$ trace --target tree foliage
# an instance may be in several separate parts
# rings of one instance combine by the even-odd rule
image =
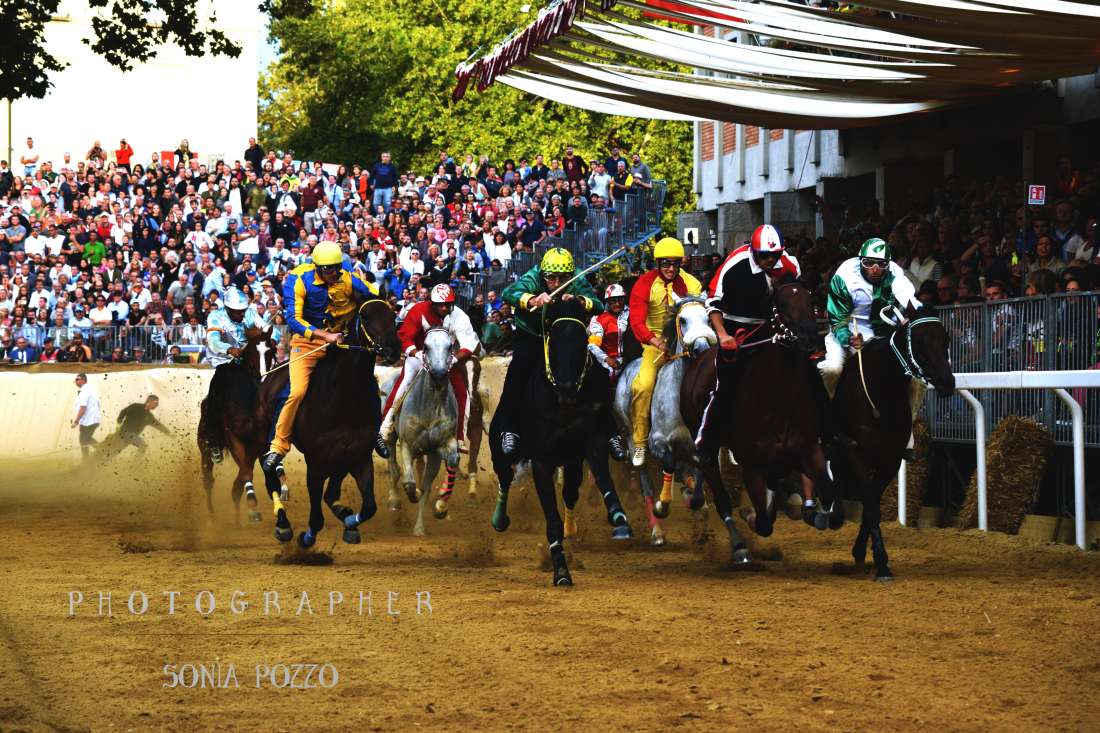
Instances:
[[[86,0],[96,14],[92,21],[94,38],[84,39],[84,43],[110,64],[124,71],[130,70],[135,62],[144,62],[154,57],[160,47],[166,44],[179,46],[188,56],[223,55],[236,58],[242,49],[216,27],[216,17],[212,3],[209,17],[203,21],[199,19],[196,0]],[[4,37],[0,47],[0,97],[13,100],[26,97],[43,98],[50,89],[49,74],[63,70],[66,65],[46,48],[45,25],[57,14],[61,0],[0,0],[0,24]]]
[[[506,157],[560,157],[565,144],[573,144],[579,156],[605,158],[612,143],[641,154],[657,178],[669,180],[668,213],[692,207],[691,124],[600,115],[543,100],[498,83],[482,94],[472,88],[458,103],[451,101],[455,66],[480,47],[483,53],[512,30],[530,22],[534,16],[519,11],[525,0],[505,0],[491,4],[438,0],[348,0],[311,4],[306,0],[273,3],[271,32],[280,49],[280,57],[259,81],[261,137],[266,145],[293,152],[297,157],[335,162],[372,161],[382,149],[391,151],[399,166],[421,170],[437,161],[442,148],[457,157],[471,151],[499,163]],[[674,213],[667,214],[666,224],[674,223]]]

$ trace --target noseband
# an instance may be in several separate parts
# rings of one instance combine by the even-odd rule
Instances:
[[[369,306],[375,303],[384,303],[384,301],[376,299],[372,299],[362,302],[357,311],[354,328],[362,344],[358,345],[346,344],[341,343],[336,345],[340,348],[353,351],[360,351],[372,353],[376,355],[382,355],[383,351],[383,347],[372,337],[366,329],[364,322],[363,311]]]

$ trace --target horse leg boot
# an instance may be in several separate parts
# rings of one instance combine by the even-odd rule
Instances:
[[[553,471],[552,467],[540,462],[532,462],[532,472],[536,489],[546,523],[546,535],[553,568],[553,586],[570,586],[574,584],[568,568],[563,546],[564,534],[564,527],[558,511]]]
[[[344,532],[343,537],[344,542],[351,544],[356,544],[360,542],[359,525],[371,519],[377,511],[377,506],[374,494],[374,472],[372,459],[368,456],[362,463],[351,471],[361,495],[361,510],[357,513],[351,513],[350,509],[343,517]]]
[[[317,536],[325,524],[322,510],[323,490],[326,477],[319,469],[311,466],[307,463],[307,485],[310,502],[310,515],[308,529],[298,535],[298,543],[301,548],[306,549],[311,548],[316,542]]]
[[[507,512],[508,493],[514,476],[514,471],[509,465],[497,466],[496,471],[499,478],[499,485],[497,498],[491,520],[492,527],[498,532],[503,532],[507,530],[510,524],[510,519]]]
[[[672,487],[675,471],[675,461],[669,449],[661,458],[662,464],[662,479],[660,492],[654,506],[654,514],[658,517],[663,519],[668,517],[670,512],[672,500]]]
[[[564,506],[563,537],[568,540],[576,537],[578,530],[575,515],[575,508],[579,498],[579,487],[582,481],[583,471],[581,463],[563,465],[562,497]]]
[[[663,546],[667,541],[660,521],[653,513],[654,503],[653,488],[648,471],[644,468],[637,470],[640,489],[646,509],[648,520],[648,526],[650,530],[650,544],[656,546]]]
[[[593,445],[593,449],[588,456],[587,461],[596,485],[602,496],[607,514],[608,523],[613,527],[612,538],[620,540],[630,539],[633,535],[627,515],[615,488],[606,456],[598,445]]]

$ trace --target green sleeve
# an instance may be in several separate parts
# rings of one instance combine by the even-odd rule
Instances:
[[[851,336],[849,325],[849,320],[852,310],[852,300],[843,278],[837,273],[831,280],[829,286],[827,309],[831,329],[838,342],[843,346],[847,346]]]
[[[517,312],[522,309],[521,298],[527,294],[537,294],[543,290],[540,266],[535,266],[522,275],[519,279],[506,287],[501,295],[502,299],[513,307]]]
[[[576,296],[586,298],[591,302],[591,310],[594,315],[604,311],[604,306],[593,287],[584,276],[576,279],[570,286],[569,292]]]

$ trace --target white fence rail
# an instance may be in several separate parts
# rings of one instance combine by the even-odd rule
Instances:
[[[976,473],[979,529],[987,531],[986,436],[984,405],[971,393],[976,390],[1051,390],[1069,408],[1072,418],[1072,441],[1074,472],[1074,512],[1076,545],[1086,550],[1086,507],[1084,451],[1085,447],[1084,414],[1082,407],[1066,389],[1089,389],[1100,388],[1100,370],[1071,370],[1067,371],[1029,371],[956,373],[956,386],[964,400],[973,408],[975,420]],[[899,522],[904,525],[907,519],[905,510],[906,466],[904,461],[899,471],[898,482]]]

